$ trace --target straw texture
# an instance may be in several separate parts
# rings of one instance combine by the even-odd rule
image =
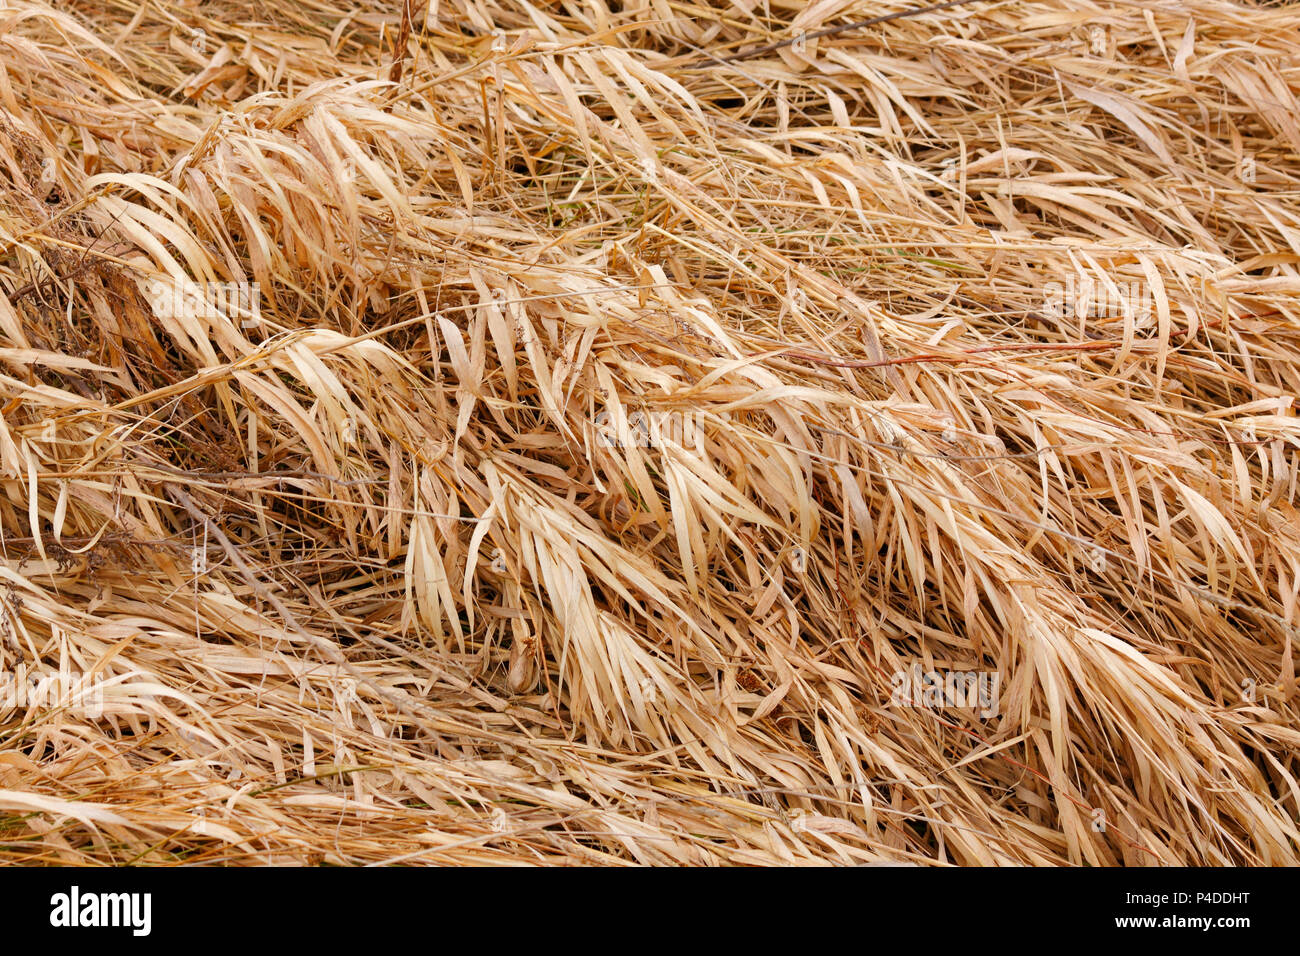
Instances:
[[[1211,865],[1300,863],[1296,641],[1300,596],[1296,394],[1300,381],[1300,8],[1189,0],[973,2],[839,30],[908,7],[843,0],[546,0],[6,3],[0,27],[0,671],[78,676],[100,699],[0,700],[0,862],[162,865],[203,863]],[[990,705],[897,693],[900,674],[987,676]]]

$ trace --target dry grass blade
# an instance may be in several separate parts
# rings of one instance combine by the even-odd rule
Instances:
[[[920,8],[862,3],[517,4],[506,0],[190,4],[3,0],[0,25],[0,862],[82,863],[1127,864],[1300,864],[1297,449],[1300,445],[1300,8],[1215,2],[968,0]]]

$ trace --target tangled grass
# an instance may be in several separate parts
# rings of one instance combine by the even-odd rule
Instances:
[[[973,0],[846,31],[838,27],[907,8],[846,0],[543,0],[208,2],[0,2],[0,672],[63,677],[62,696],[0,701],[0,861],[29,863],[1294,864],[1300,861],[1296,643],[1300,593],[1296,394],[1300,378],[1300,8],[1195,0]],[[988,679],[992,702],[899,691],[900,673]]]

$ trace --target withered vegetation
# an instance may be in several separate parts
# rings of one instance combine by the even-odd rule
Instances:
[[[99,698],[0,701],[0,861],[20,863],[581,863],[1300,864],[1296,644],[1300,591],[1296,394],[1300,377],[1300,7],[1202,0],[975,0],[847,31],[832,28],[907,9],[903,3],[667,0],[5,1],[0,23],[0,672],[81,675]],[[897,699],[896,677],[916,669],[995,676],[995,708]]]

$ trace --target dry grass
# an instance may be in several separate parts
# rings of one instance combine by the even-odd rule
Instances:
[[[105,694],[102,714],[66,700],[0,708],[0,861],[84,863],[584,863],[1297,864],[1300,854],[1295,638],[1300,620],[1300,518],[1296,506],[1300,335],[1300,8],[1189,0],[974,2],[763,50],[766,45],[904,8],[903,3],[433,0],[374,2],[7,2],[0,5],[0,479],[0,666],[93,675]],[[913,667],[995,672],[997,713],[891,702],[893,675]],[[169,282],[260,284],[261,318],[156,300]],[[1053,288],[1094,276],[1103,294],[1047,308]],[[1150,317],[1113,292],[1150,293]]]

